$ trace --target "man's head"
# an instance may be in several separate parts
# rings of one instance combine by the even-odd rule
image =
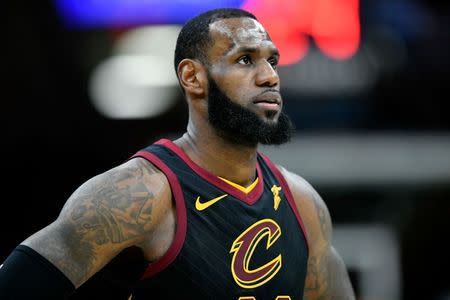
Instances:
[[[232,8],[228,8],[224,9],[217,9],[205,12],[189,20],[183,27],[178,36],[175,50],[174,63],[175,70],[177,73],[178,65],[184,58],[197,59],[203,63],[208,64],[206,56],[206,50],[213,45],[213,41],[210,32],[210,25],[216,21],[223,19],[247,17],[256,20],[256,17],[252,14],[244,10]]]
[[[230,142],[254,146],[258,143],[271,144],[280,144],[289,140],[293,130],[292,125],[287,116],[281,112],[282,100],[280,93],[279,78],[276,68],[279,57],[278,50],[263,27],[251,13],[238,9],[219,9],[204,13],[190,20],[182,29],[178,38],[175,53],[175,66],[180,83],[190,101],[191,113],[197,113],[217,130],[218,134]]]

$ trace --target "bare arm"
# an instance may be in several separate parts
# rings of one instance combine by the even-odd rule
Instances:
[[[77,288],[98,271],[121,251],[127,247],[138,244],[147,233],[151,233],[161,216],[165,198],[170,199],[170,192],[166,178],[155,167],[140,159],[133,159],[125,164],[93,178],[78,188],[68,200],[56,221],[27,239],[22,244],[30,247],[46,258],[70,279]]]
[[[309,253],[307,274],[305,283],[304,300],[354,300],[355,298],[353,290],[344,262],[332,245],[332,227],[331,218],[324,202],[317,192],[301,177],[292,173],[282,169],[290,187],[305,225],[309,240]]]

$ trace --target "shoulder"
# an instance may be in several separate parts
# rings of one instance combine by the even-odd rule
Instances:
[[[99,224],[106,229],[105,241],[116,243],[130,242],[141,237],[146,232],[151,231],[171,202],[171,193],[169,184],[165,175],[151,163],[142,158],[133,158],[122,164],[92,178],[83,183],[69,198],[60,214],[59,219],[76,223],[83,222],[87,224]]]
[[[128,196],[127,199],[132,200],[143,195],[144,190],[155,195],[163,189],[168,183],[167,179],[162,171],[157,168],[150,162],[143,158],[138,157],[129,160],[120,165],[113,168],[86,181],[74,194],[86,194],[102,196],[105,194],[112,193],[119,195]]]
[[[89,191],[101,192],[103,188],[114,188],[115,192],[126,191],[131,192],[140,186],[147,186],[151,188],[151,190],[155,190],[155,185],[158,186],[166,184],[167,180],[164,174],[150,162],[143,158],[137,157],[127,161],[122,164],[92,178],[82,185],[81,188],[85,188]],[[90,191],[89,188],[93,188]]]
[[[285,179],[297,204],[303,207],[306,206],[318,206],[326,209],[326,204],[313,186],[309,182],[299,175],[294,173],[279,165],[276,166],[281,172]]]
[[[170,187],[164,174],[144,159],[134,158],[86,181],[69,197],[56,221],[32,235],[23,242],[46,258],[60,270],[77,286],[82,284],[125,248],[135,245],[139,245],[144,239],[152,235],[155,230],[170,212],[172,207]]]
[[[322,198],[313,186],[309,182],[299,175],[292,172],[281,166],[277,165],[278,168],[285,179],[291,192],[298,210],[303,222],[309,238],[310,245],[325,242],[330,242],[331,236],[331,218],[326,204]]]

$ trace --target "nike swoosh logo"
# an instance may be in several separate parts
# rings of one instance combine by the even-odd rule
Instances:
[[[205,209],[222,199],[229,195],[227,194],[223,194],[225,195],[220,196],[205,202],[200,202],[200,197],[201,196],[197,197],[196,201],[195,206],[197,210],[201,211]]]

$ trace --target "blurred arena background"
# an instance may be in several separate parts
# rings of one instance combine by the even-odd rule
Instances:
[[[390,300],[413,299],[450,300],[450,245],[450,108],[450,2],[434,0],[288,0],[209,1],[189,0],[27,1],[5,1],[6,21],[3,42],[4,47],[1,116],[2,192],[0,262],[23,239],[55,219],[63,204],[77,186],[87,179],[120,163],[136,151],[161,137],[176,137],[184,130],[187,118],[186,106],[177,85],[172,63],[174,44],[181,23],[198,12],[220,6],[244,7],[257,15],[281,49],[282,65],[279,69],[286,109],[298,128],[296,138],[286,146],[261,148],[275,161],[300,174],[315,186],[328,205],[335,225],[334,241],[348,266],[359,300]]]

